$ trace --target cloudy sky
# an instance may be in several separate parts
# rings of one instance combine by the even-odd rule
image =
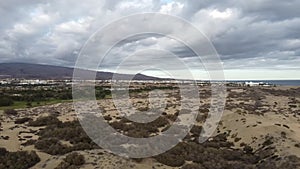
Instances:
[[[24,62],[46,64],[73,67],[76,62],[78,55],[90,36],[102,27],[121,17],[144,12],[156,12],[173,15],[184,19],[194,25],[209,39],[221,58],[226,79],[300,79],[300,0],[279,1],[263,0],[253,0],[249,1],[239,0],[224,0],[220,1],[208,0],[121,0],[88,0],[84,1],[70,0],[53,0],[49,1],[31,0],[12,0],[8,1],[0,0],[0,62]],[[203,70],[203,66],[198,62],[194,52],[182,43],[167,36],[144,34],[127,38],[114,46],[106,57],[99,69],[107,71],[115,71],[117,65],[123,63],[127,69],[121,70],[129,74],[133,69],[137,69],[140,65],[149,66],[154,63],[158,63],[163,67],[177,71],[180,76],[184,77],[184,71],[177,67],[177,62],[173,54],[180,58],[190,69],[196,78],[207,78],[207,73]],[[163,28],[170,27],[174,28],[171,23],[157,20],[154,26]],[[132,22],[132,26],[127,26],[123,29],[143,28],[143,24]],[[163,71],[149,70],[145,74],[164,76]],[[164,49],[161,51],[149,51],[149,49]],[[152,59],[151,63],[146,59],[148,55]],[[192,36],[188,32],[186,36]],[[129,56],[133,57],[126,60]]]

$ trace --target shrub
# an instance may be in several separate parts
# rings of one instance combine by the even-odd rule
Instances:
[[[148,131],[144,129],[140,128],[140,129],[129,130],[126,135],[130,136],[128,137],[141,138],[145,138],[149,137],[151,133]]]
[[[74,153],[68,154],[64,160],[66,162],[72,165],[77,165],[75,166],[83,165],[85,162],[84,156],[75,152]]]
[[[201,164],[191,163],[192,164],[187,164],[182,167],[181,169],[205,169]]]
[[[3,156],[7,154],[8,152],[6,149],[1,147],[0,150],[0,156]]]
[[[177,155],[170,153],[166,153],[159,155],[154,158],[159,162],[172,167],[178,167],[182,166],[185,162],[185,160],[183,156]]]
[[[15,124],[22,124],[32,120],[31,118],[25,117],[23,118],[17,119],[15,120]]]
[[[272,142],[273,138],[274,137],[270,137],[268,136],[264,139],[267,139],[261,144],[264,146],[268,146],[272,144],[273,144],[273,140]]]
[[[67,146],[61,144],[59,140],[56,138],[47,138],[49,139],[44,139],[36,141],[34,145],[36,146],[34,147],[45,152],[52,155],[61,155],[67,153],[71,151]]]
[[[247,169],[257,169],[255,168],[264,169],[262,168],[271,169],[282,169],[280,168],[292,169],[296,168],[300,166],[300,160],[298,157],[294,157],[290,156],[282,158],[274,155],[274,149],[270,148],[260,148],[254,152],[250,146],[243,144],[243,150],[237,149],[232,148],[232,143],[227,141],[228,134],[219,134],[211,139],[211,140],[204,143],[200,144],[187,139],[183,140],[186,141],[178,144],[170,150],[164,153],[154,157],[158,161],[163,164],[174,167],[178,167],[182,166],[183,169],[203,169],[201,168],[210,169],[238,169],[242,168]],[[190,161],[193,162],[185,165],[185,161]]]
[[[4,148],[0,148],[0,168],[11,169],[26,169],[31,167],[38,163],[40,160],[40,159],[36,153],[35,151],[28,152],[24,151],[13,152],[9,152]]]
[[[193,136],[198,137],[199,137],[202,130],[202,126],[194,125],[190,131],[191,132]]]
[[[10,106],[14,104],[13,100],[7,97],[0,96],[0,107],[5,106]]]
[[[56,116],[52,115],[48,116],[42,117],[38,117],[35,121],[30,121],[28,125],[31,126],[37,127],[49,125],[55,124],[57,125],[62,123],[62,122],[58,120]]]
[[[85,162],[84,156],[75,152],[74,153],[68,154],[64,160],[64,161],[59,164],[55,169],[79,169],[81,165],[83,165]]]
[[[86,150],[99,148],[89,137],[82,128],[79,122],[80,121],[73,121],[71,122],[67,122],[63,123],[61,122],[49,125],[38,133],[39,137],[38,141],[35,143],[35,147],[40,150],[52,155],[59,154],[65,154],[75,150]],[[73,146],[68,146],[61,144],[60,140],[69,141],[72,145]]]
[[[21,143],[22,146],[27,146],[34,145],[36,142],[36,140],[31,139],[25,142],[26,143]]]
[[[18,114],[16,110],[12,109],[8,109],[4,111],[5,114],[11,116],[9,115],[16,116]]]
[[[248,154],[253,152],[253,148],[251,146],[247,145],[243,148],[243,151]]]
[[[117,130],[121,132],[126,132],[123,134],[125,134],[131,137],[137,137],[141,138],[150,137],[151,134],[157,134],[157,132],[159,132],[158,128],[163,127],[169,126],[170,124],[167,118],[165,117],[160,116],[160,117],[149,123],[140,123],[132,122],[125,118],[121,118],[121,120],[119,121],[114,121],[110,123],[111,126]]]

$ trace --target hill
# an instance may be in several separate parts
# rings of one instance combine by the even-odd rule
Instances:
[[[72,79],[73,75],[73,68],[57,66],[49,65],[32,64],[26,63],[0,63],[0,78],[14,78],[35,79],[48,79],[59,80]],[[133,75],[125,74],[115,74],[111,72],[103,72],[99,71],[98,73],[97,71],[97,80],[107,80],[112,79],[113,75],[114,75],[118,78],[116,79],[124,80],[131,79],[129,78]],[[138,74],[134,76],[134,80],[159,80],[160,78],[148,76],[142,74]],[[82,70],[82,72],[88,72],[88,70]]]

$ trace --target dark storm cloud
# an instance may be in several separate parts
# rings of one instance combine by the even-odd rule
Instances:
[[[182,47],[172,48],[170,51],[174,53],[175,55],[181,58],[184,58],[193,57],[197,56],[194,51],[190,48],[186,46],[183,45]]]
[[[298,7],[300,6],[300,2],[299,0],[281,1],[264,0],[260,1],[257,1],[253,3],[253,1],[245,1],[242,3],[240,3],[240,7],[244,10],[245,15],[250,15],[257,16],[261,19],[274,21],[279,20],[283,20],[297,18],[300,16],[300,12]]]
[[[139,42],[152,37],[154,38],[165,37],[163,36],[158,34],[150,33],[144,33],[142,34],[137,34],[133,36],[127,37],[123,40],[117,43],[115,47],[119,47],[124,45],[136,42]],[[143,45],[145,46],[149,46],[153,43],[149,44],[146,42],[144,42]]]
[[[297,48],[299,44],[294,45],[293,47],[288,44],[283,44],[288,40],[292,41],[300,38],[300,32],[296,30],[300,30],[300,18],[296,19],[282,21],[272,22],[265,22],[267,21],[251,23],[239,26],[234,28],[230,31],[224,33],[216,37],[213,41],[220,54],[228,57],[224,57],[224,59],[230,58],[234,58],[238,59],[251,57],[256,56],[260,56],[276,50],[285,51],[292,51]]]

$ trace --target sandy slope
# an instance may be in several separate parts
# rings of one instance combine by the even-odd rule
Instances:
[[[241,148],[240,143],[245,143],[252,146],[254,149],[258,149],[267,138],[271,137],[279,155],[295,155],[300,157],[300,148],[294,146],[300,143],[300,114],[293,114],[292,112],[299,111],[300,107],[299,101],[297,108],[289,108],[290,97],[284,96],[276,96],[264,93],[264,98],[260,101],[264,104],[256,110],[250,110],[242,109],[237,106],[232,109],[226,109],[218,128],[215,134],[226,132],[230,132],[230,140],[234,143],[236,148]],[[36,150],[42,161],[32,168],[44,168],[48,169],[53,168],[59,164],[65,156],[52,156],[35,149],[34,146],[22,146],[20,145],[30,139],[38,139],[38,136],[32,133],[25,133],[39,130],[41,128],[29,127],[24,124],[17,125],[13,122],[16,118],[29,117],[35,119],[40,116],[45,116],[49,114],[59,112],[59,118],[62,122],[76,120],[76,114],[73,109],[72,103],[63,103],[54,105],[22,110],[19,110],[19,117],[8,117],[1,113],[1,127],[2,131],[0,133],[2,137],[9,136],[7,139],[0,138],[0,147],[5,147],[8,151],[29,150]],[[141,162],[137,162],[113,155],[102,150],[80,151],[85,157],[87,163],[81,167],[86,169],[99,168],[107,169],[112,168],[141,168],[145,169],[160,168],[172,168],[156,162],[152,159],[145,159]],[[99,101],[99,105],[103,107],[105,111],[105,115],[109,115],[115,119],[119,114],[113,105],[110,99]],[[230,98],[229,105],[233,104],[237,105],[241,102],[241,98]],[[247,91],[244,89],[232,89],[231,91],[238,95]],[[168,108],[167,113],[174,114],[178,106]],[[255,100],[246,98],[247,102],[243,100],[243,104],[254,104]],[[134,99],[133,103],[146,104],[141,102],[141,99]],[[291,88],[280,87],[275,89],[287,90]],[[168,102],[172,102],[178,105],[178,101],[172,99]],[[295,100],[300,101],[300,95]],[[260,113],[266,111],[265,113]]]

